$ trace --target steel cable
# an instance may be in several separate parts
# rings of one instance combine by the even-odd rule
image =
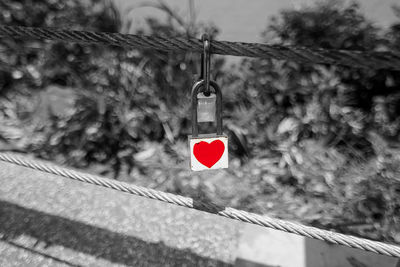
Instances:
[[[331,50],[269,44],[219,41],[213,40],[210,52],[214,54],[240,56],[262,58],[270,58],[295,61],[304,64],[315,64],[338,65],[356,68],[379,70],[379,69],[400,70],[400,54],[387,51],[380,52],[376,51]],[[191,52],[200,53],[204,50],[202,40],[193,38],[137,35],[129,34],[98,32],[80,31],[76,31],[60,29],[38,28],[15,26],[0,26],[0,38],[6,37],[15,38],[22,38],[84,43],[91,44],[101,44],[140,49],[151,49],[168,52]]]
[[[395,245],[380,242],[334,232],[304,225],[297,223],[274,218],[264,215],[260,215],[226,207],[219,206],[212,203],[199,202],[191,198],[181,196],[163,192],[105,178],[76,171],[51,164],[9,153],[0,153],[0,160],[6,162],[29,168],[75,180],[104,187],[131,194],[161,201],[189,208],[207,212],[232,219],[282,231],[323,241],[384,255],[400,258],[400,247]]]

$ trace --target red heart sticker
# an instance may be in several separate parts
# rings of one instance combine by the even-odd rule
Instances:
[[[225,147],[224,143],[220,140],[214,140],[213,142],[209,143],[202,141],[198,143],[194,144],[193,152],[196,159],[202,164],[210,168],[216,163],[219,161],[223,154],[225,149]]]

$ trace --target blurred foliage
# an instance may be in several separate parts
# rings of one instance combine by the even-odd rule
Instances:
[[[398,22],[395,23],[390,26],[390,29],[387,35],[388,35],[389,42],[391,46],[392,49],[395,50],[400,51],[400,5],[396,5],[398,6],[393,6],[393,10],[395,15],[397,18]]]
[[[383,70],[377,71],[331,66],[301,65],[288,61],[246,59],[228,68],[220,57],[213,58],[213,76],[222,87],[224,99],[224,125],[230,140],[230,169],[218,172],[193,174],[188,171],[186,138],[190,127],[190,89],[199,72],[200,55],[130,50],[114,47],[21,40],[0,39],[0,149],[18,151],[121,179],[167,191],[198,197],[207,197],[218,203],[270,214],[378,239],[399,242],[400,178],[399,140],[400,124],[400,76],[398,72]],[[384,32],[363,16],[358,4],[339,1],[324,1],[298,10],[284,10],[271,20],[263,36],[265,42],[330,49],[373,50],[397,50],[400,43],[400,11],[394,8],[399,20]],[[121,15],[111,1],[61,1],[3,0],[0,4],[0,24],[11,25],[49,27],[130,33],[133,21]],[[218,36],[218,29],[212,25],[200,24],[193,15],[187,20],[161,0],[140,5],[163,10],[168,17],[164,22],[156,18],[147,18],[147,26],[135,33],[196,37],[206,31],[213,37]]]
[[[384,238],[399,242],[399,175],[398,159],[396,155],[399,151],[400,121],[400,85],[399,72],[385,70],[353,69],[343,67],[302,65],[292,62],[263,59],[261,60],[244,60],[239,69],[240,74],[236,77],[227,78],[228,94],[227,98],[229,112],[235,124],[245,130],[252,146],[249,150],[259,156],[268,151],[267,156],[276,155],[278,159],[277,167],[288,170],[278,175],[278,180],[296,188],[297,195],[306,196],[312,194],[338,202],[335,210],[318,218],[318,224],[333,214],[338,217],[329,219],[328,226],[355,234],[368,235],[374,238]],[[361,13],[358,3],[347,4],[342,1],[323,1],[299,10],[283,10],[278,17],[272,18],[268,27],[263,35],[266,41],[280,44],[330,49],[373,50],[394,50],[399,38],[397,24],[393,25],[386,34],[375,26]],[[386,169],[389,164],[390,176],[379,168]],[[355,170],[363,173],[355,176],[349,170]],[[313,216],[317,214],[314,206]]]
[[[259,106],[263,109],[256,112],[263,117],[258,125],[263,126],[267,125],[274,130],[264,132],[266,140],[280,143],[282,134],[286,141],[288,132],[292,132],[290,140],[295,142],[309,138],[323,139],[327,145],[340,146],[358,150],[363,157],[371,154],[372,148],[366,137],[366,133],[373,128],[388,136],[399,137],[400,96],[398,89],[400,84],[399,73],[385,70],[377,71],[362,69],[350,69],[345,67],[300,65],[293,62],[277,62],[273,60],[246,60],[242,65],[240,71],[243,90],[242,94],[248,94],[238,98],[237,101],[255,100],[243,104],[254,107]],[[273,18],[268,28],[264,33],[266,40],[281,44],[333,49],[369,50],[389,48],[390,44],[380,36],[377,28],[362,15],[357,4],[346,5],[340,1],[330,1],[328,2],[318,2],[314,6],[298,10],[283,10],[278,18]],[[265,105],[268,111],[261,115]],[[392,38],[391,43],[397,42]],[[231,105],[238,106],[239,102]]]
[[[198,66],[198,59],[191,54],[155,53],[151,51],[128,51],[114,47],[104,47],[76,44],[44,43],[25,41],[2,40],[1,46],[6,53],[2,53],[5,68],[2,75],[6,78],[2,87],[3,95],[10,89],[14,89],[7,96],[10,100],[17,94],[32,98],[36,94],[32,89],[45,89],[46,94],[74,91],[73,113],[65,117],[65,112],[54,113],[51,108],[33,107],[29,117],[44,117],[31,130],[41,134],[41,142],[19,142],[23,150],[29,151],[48,159],[56,158],[60,161],[79,167],[87,167],[91,164],[96,163],[111,165],[115,178],[119,175],[122,165],[127,165],[129,170],[135,165],[131,155],[137,152],[140,141],[147,140],[163,141],[165,137],[170,143],[187,133],[189,103],[180,99],[187,98]],[[118,32],[123,24],[116,7],[108,1],[94,1],[90,2],[72,1],[61,3],[50,1],[37,5],[32,1],[6,1],[1,4],[3,24],[43,27],[51,26],[100,31]],[[169,11],[169,17],[176,16],[175,20],[170,19],[164,24],[153,18],[148,18],[149,34],[156,33],[168,36],[190,36],[206,30],[213,36],[217,34],[215,27],[193,27],[193,23],[183,21],[161,2],[159,8]],[[217,69],[221,67],[223,60],[217,60],[213,66]],[[176,21],[180,22],[180,30],[176,30]],[[22,23],[18,18],[30,17]]]

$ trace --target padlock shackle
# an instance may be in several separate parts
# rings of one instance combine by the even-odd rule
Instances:
[[[192,100],[191,98],[192,104],[192,111],[191,109],[192,115],[192,136],[194,137],[198,137],[198,127],[197,112],[198,100],[197,96],[200,90],[201,89],[205,90],[205,83],[206,83],[204,79],[201,80],[196,82],[193,87],[192,90]],[[218,85],[215,81],[210,80],[210,86],[214,89],[216,96],[216,122],[217,136],[222,136],[222,95],[221,91]]]

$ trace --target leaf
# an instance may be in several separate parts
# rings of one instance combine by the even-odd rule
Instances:
[[[297,119],[290,117],[282,120],[279,125],[277,131],[278,134],[282,134],[290,132],[292,132],[299,127],[299,122]]]

